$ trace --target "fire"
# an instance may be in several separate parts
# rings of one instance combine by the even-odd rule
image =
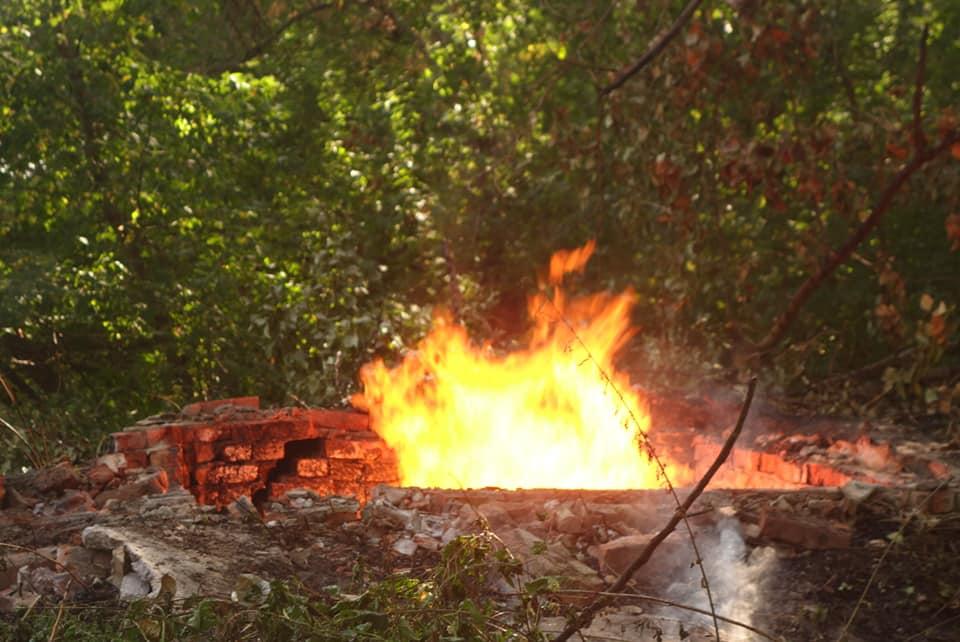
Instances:
[[[550,261],[548,290],[529,298],[528,313],[534,325],[526,348],[502,356],[471,342],[465,329],[443,314],[437,316],[430,334],[392,370],[379,360],[361,369],[362,393],[354,396],[353,404],[370,412],[372,426],[396,452],[403,485],[452,488],[572,488],[593,489],[648,488],[662,486],[656,466],[644,453],[640,441],[651,425],[645,400],[631,389],[629,378],[614,368],[614,356],[634,334],[628,317],[636,299],[631,290],[618,294],[600,294],[568,300],[560,286],[565,274],[583,270],[596,246],[591,242],[580,248],[555,253]],[[673,482],[684,483],[688,470],[668,465],[667,472]]]

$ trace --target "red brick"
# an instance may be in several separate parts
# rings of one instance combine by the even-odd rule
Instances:
[[[299,476],[304,477],[323,477],[328,475],[330,471],[330,466],[327,459],[302,459],[297,462],[296,471]]]
[[[148,450],[148,457],[149,465],[169,471],[173,470],[178,465],[179,459],[179,447],[169,447],[153,448]]]
[[[734,466],[739,469],[750,471],[758,471],[760,468],[761,453],[754,451],[745,449],[735,448],[730,455]]]
[[[362,413],[346,411],[339,411],[320,409],[309,409],[309,415],[310,421],[315,427],[342,430],[369,430],[370,426],[369,415]]]
[[[278,460],[284,457],[284,441],[265,441],[253,445],[252,455],[252,459],[259,461]]]
[[[199,441],[192,444],[195,464],[205,463],[211,461],[215,458],[215,450],[213,444],[209,442],[199,442]]]
[[[114,450],[118,452],[125,452],[133,450],[141,450],[145,448],[147,444],[145,434],[141,431],[125,431],[112,434],[114,445]]]
[[[193,440],[185,434],[185,440],[204,442],[213,442],[219,440],[224,432],[221,427],[217,426],[198,424],[189,432],[192,434]]]
[[[760,471],[774,475],[785,481],[793,483],[805,483],[805,470],[803,466],[795,463],[787,461],[777,454],[762,453],[760,460]]]
[[[232,484],[247,483],[255,481],[259,479],[259,470],[258,466],[249,464],[213,464],[207,466],[205,473],[205,480],[201,482],[201,477],[200,472],[202,467],[198,466],[194,473],[198,484],[202,485],[206,483],[219,484],[217,483]]]
[[[148,464],[148,456],[146,450],[131,450],[123,452],[126,462],[126,469],[145,468]]]
[[[156,446],[168,438],[169,432],[168,426],[162,425],[160,426],[150,426],[143,429],[140,431],[144,434],[146,441],[146,447]]]
[[[87,478],[95,485],[100,487],[104,486],[114,479],[116,475],[110,467],[103,463],[97,463],[90,468],[87,472]],[[0,487],[2,487],[2,482],[0,482]],[[0,497],[0,502],[2,502],[2,497]]]
[[[266,424],[258,438],[268,440],[279,440],[288,441],[315,438],[317,434],[312,425],[307,419],[298,419],[296,420],[274,420]]]
[[[375,483],[385,483],[396,484],[399,480],[399,472],[396,464],[392,462],[378,462],[371,464],[365,464],[363,477],[366,482]]]
[[[328,457],[339,459],[354,459],[370,461],[375,461],[385,457],[390,451],[389,447],[383,442],[379,440],[337,439],[333,438],[325,441],[325,452]]]
[[[222,456],[225,461],[232,462],[248,461],[252,459],[252,447],[248,444],[228,444],[222,447]]]
[[[830,465],[813,462],[806,463],[807,469],[807,483],[814,486],[822,486],[839,487],[844,485],[852,479],[849,476]]]
[[[193,416],[211,413],[222,406],[228,405],[260,409],[260,398],[256,396],[251,396],[205,401],[192,403],[183,407],[181,414],[188,416]]]
[[[4,501],[6,491],[5,490],[5,476],[0,473],[0,509],[3,505],[3,499]]]
[[[340,481],[360,481],[364,476],[364,466],[362,461],[342,459],[331,459],[329,463],[329,475],[332,479]]]

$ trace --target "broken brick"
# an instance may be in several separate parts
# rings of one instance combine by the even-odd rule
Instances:
[[[816,462],[810,462],[806,464],[807,468],[807,483],[814,486],[839,487],[843,486],[851,480],[849,476],[830,465]]]

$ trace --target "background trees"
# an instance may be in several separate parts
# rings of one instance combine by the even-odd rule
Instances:
[[[600,93],[679,13],[684,3],[459,2],[226,0],[217,3],[135,0],[8,0],[0,5],[0,368],[4,416],[23,426],[50,427],[81,450],[132,418],[195,397],[257,393],[274,402],[338,403],[354,384],[360,363],[416,341],[437,302],[451,307],[483,337],[504,342],[522,331],[523,300],[550,251],[597,238],[599,251],[585,279],[585,288],[633,286],[641,295],[637,365],[688,360],[730,367],[755,362],[788,391],[865,366],[882,382],[873,393],[909,399],[917,411],[947,413],[959,403],[956,307],[960,294],[960,148],[948,145],[900,185],[875,227],[807,301],[781,340],[763,343],[792,296],[868,220],[900,169],[957,133],[960,6],[953,2],[798,0],[792,3],[706,2],[662,56],[616,91]]]

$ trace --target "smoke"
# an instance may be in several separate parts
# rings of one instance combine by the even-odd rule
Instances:
[[[711,529],[697,532],[697,544],[701,554],[717,614],[761,629],[755,621],[755,610],[762,602],[765,580],[775,572],[778,557],[772,547],[751,548],[744,542],[738,520],[725,516]],[[685,565],[666,592],[665,599],[707,610],[710,608],[706,593],[701,584],[701,574],[696,565]],[[720,622],[723,640],[748,641],[758,639],[756,635],[743,628]],[[712,627],[711,617],[689,612],[675,612],[670,615],[687,619],[693,624]]]

